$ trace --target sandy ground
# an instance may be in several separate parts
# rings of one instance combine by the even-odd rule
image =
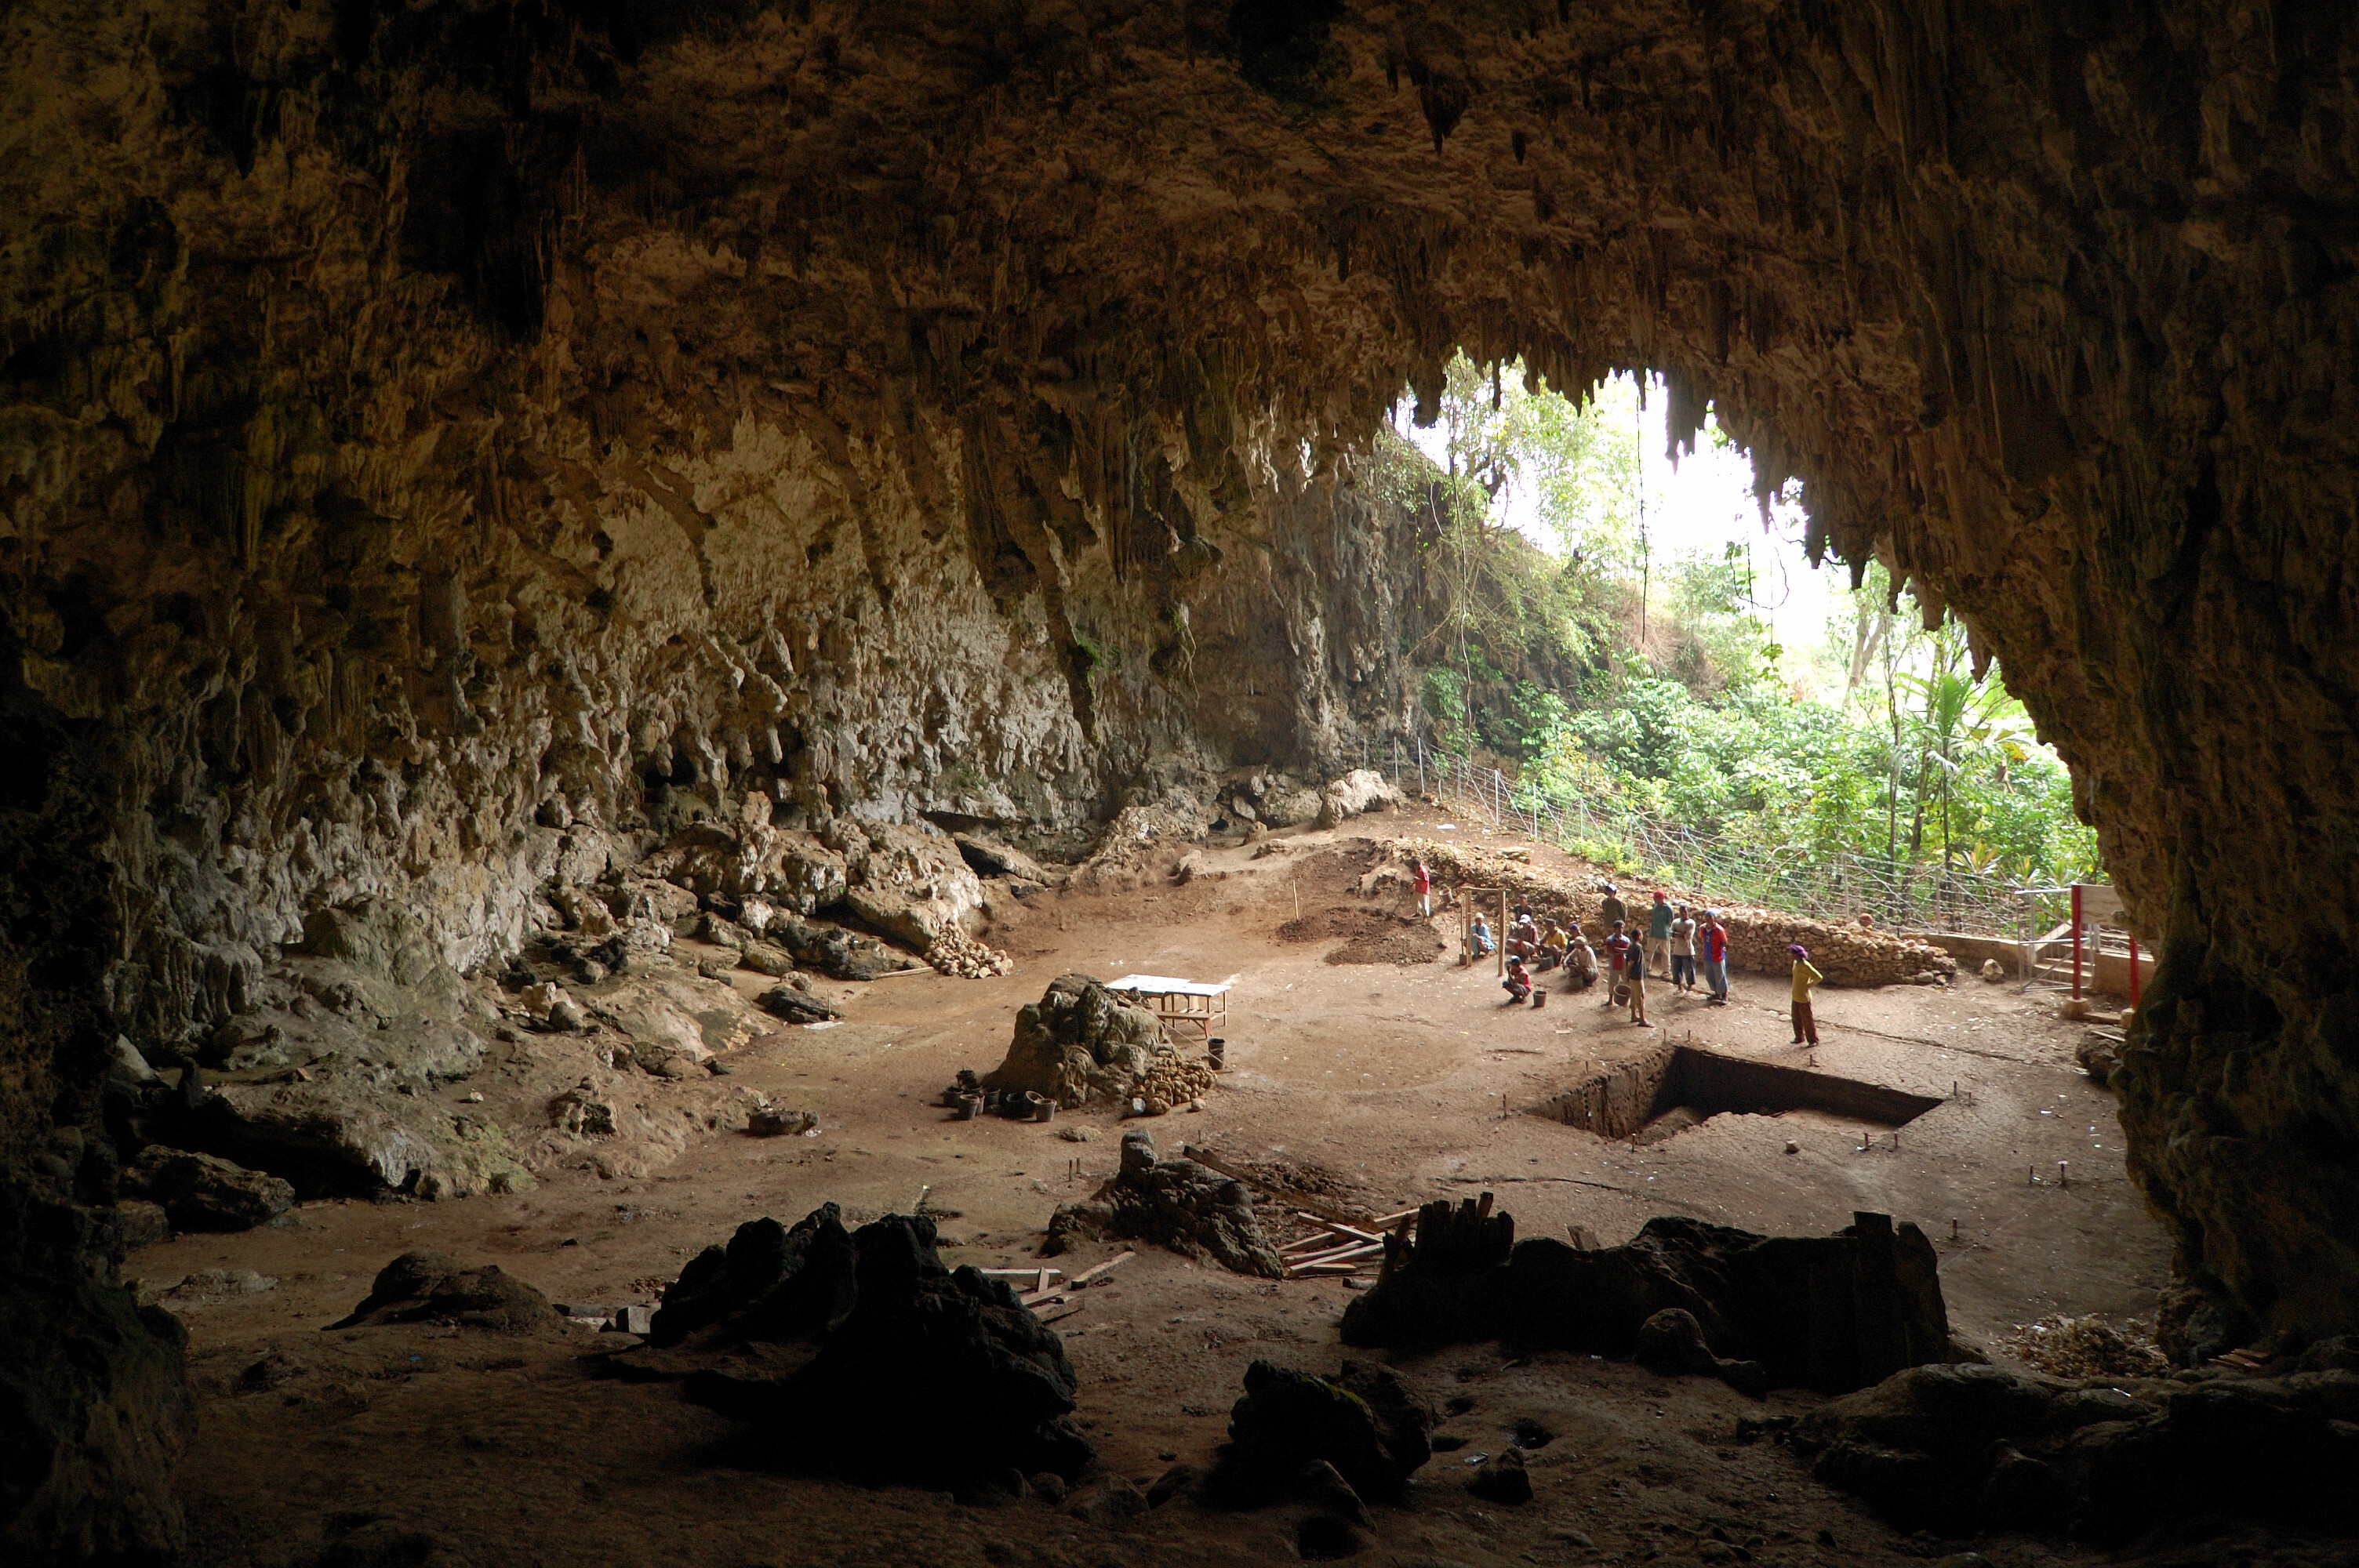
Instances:
[[[642,1181],[566,1169],[531,1194],[444,1204],[319,1202],[276,1229],[179,1238],[137,1255],[128,1271],[155,1281],[211,1269],[255,1271],[277,1283],[256,1292],[169,1302],[190,1325],[202,1430],[182,1480],[199,1564],[306,1563],[367,1519],[338,1561],[495,1563],[1124,1563],[1294,1560],[1290,1515],[1212,1513],[1183,1500],[1114,1533],[1029,1501],[978,1510],[919,1490],[862,1491],[740,1464],[726,1422],[659,1386],[595,1377],[596,1353],[619,1340],[581,1328],[530,1340],[432,1328],[327,1332],[395,1253],[420,1246],[500,1266],[565,1303],[651,1302],[689,1256],[760,1214],[790,1221],[832,1198],[855,1221],[909,1207],[926,1189],[951,1261],[1010,1267],[1029,1261],[1051,1209],[1112,1173],[1119,1133],[1112,1115],[1061,1115],[1053,1125],[951,1121],[934,1100],[958,1067],[996,1065],[1016,1010],[1061,972],[1234,979],[1226,1074],[1204,1109],[1148,1123],[1166,1154],[1182,1144],[1326,1174],[1377,1212],[1492,1190],[1526,1236],[1583,1226],[1611,1245],[1657,1213],[1685,1213],[1768,1233],[1828,1233],[1865,1209],[1917,1220],[1936,1239],[1952,1326],[1995,1354],[2014,1325],[2060,1313],[2145,1314],[2165,1277],[2166,1244],[2125,1180],[2113,1103],[2071,1066],[2078,1031],[2010,985],[1821,992],[1816,1054],[1789,1048],[1781,979],[1740,975],[1726,1010],[1658,994],[1655,1031],[1572,995],[1540,1010],[1506,1009],[1489,967],[1327,964],[1334,942],[1280,944],[1275,928],[1300,914],[1362,904],[1351,882],[1378,834],[1439,830],[1430,812],[1278,839],[1278,853],[1215,849],[1192,883],[1119,895],[1040,894],[995,927],[1017,970],[983,982],[919,974],[843,987],[844,1023],[776,1032],[734,1054],[728,1083],[819,1113],[817,1137],[701,1136]],[[1995,1564],[2094,1561],[2053,1542],[1903,1541],[1817,1484],[1777,1444],[1738,1442],[1736,1419],[1765,1411],[1723,1387],[1577,1356],[1510,1360],[1493,1346],[1391,1359],[1438,1403],[1465,1403],[1443,1426],[1469,1445],[1428,1465],[1406,1508],[1380,1509],[1371,1560],[1432,1563],[1886,1562],[1977,1549]],[[1207,1462],[1252,1357],[1332,1369],[1344,1284],[1249,1281],[1159,1251],[1131,1260],[1060,1324],[1082,1379],[1082,1411],[1108,1469],[1145,1482],[1174,1461]],[[1944,1103],[1893,1133],[1814,1114],[1721,1117],[1651,1147],[1605,1141],[1531,1112],[1552,1093],[1662,1036],[1938,1096]],[[1557,1434],[1529,1455],[1538,1497],[1521,1509],[1478,1502],[1461,1485],[1465,1456],[1495,1451],[1519,1419]],[[451,1091],[515,1098],[531,1075],[506,1066]],[[1766,1410],[1792,1414],[1818,1396],[1780,1392]],[[1076,1271],[1113,1249],[1058,1260]],[[1541,869],[1577,870],[1544,849]]]

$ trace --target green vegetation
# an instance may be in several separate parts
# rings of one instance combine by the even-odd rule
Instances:
[[[1995,676],[1977,682],[1962,629],[1951,622],[1930,633],[1897,606],[1880,566],[1839,602],[1813,661],[1823,680],[1794,679],[1755,592],[1745,545],[1662,559],[1639,528],[1633,389],[1623,382],[1580,404],[1522,380],[1518,366],[1489,373],[1461,358],[1451,368],[1440,411],[1440,462],[1392,437],[1379,454],[1378,476],[1419,519],[1419,595],[1407,638],[1432,744],[1449,755],[1500,768],[1524,803],[1575,812],[1598,859],[1650,871],[1679,842],[1714,864],[1858,866],[1897,914],[1915,918],[1967,883],[2055,883],[2100,874],[2094,835],[2073,816],[2071,778]],[[1543,548],[1506,520],[1508,494],[1519,491],[1552,547]]]

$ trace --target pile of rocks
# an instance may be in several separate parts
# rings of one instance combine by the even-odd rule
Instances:
[[[1154,1053],[1149,1067],[1134,1087],[1127,1108],[1132,1114],[1153,1116],[1164,1114],[1176,1107],[1192,1104],[1210,1091],[1216,1080],[1212,1068],[1205,1060],[1186,1057],[1170,1046],[1158,1046]]]
[[[1153,1013],[1130,1004],[1091,978],[1072,973],[1053,980],[1038,1001],[1019,1011],[1010,1048],[1002,1064],[981,1081],[991,1089],[1035,1092],[1070,1110],[1088,1103],[1121,1103],[1134,1097],[1136,1086],[1155,1067],[1163,1038],[1162,1023]]]
[[[1956,959],[1939,946],[1853,923],[1830,923],[1780,912],[1721,903],[1709,892],[1674,892],[1672,897],[1695,908],[1718,907],[1729,934],[1731,967],[1749,972],[1784,974],[1790,968],[1789,946],[1799,944],[1810,951],[1813,964],[1831,984],[1848,987],[1942,982],[1956,973]],[[1423,859],[1438,883],[1500,887],[1546,918],[1578,922],[1596,940],[1602,940],[1601,892],[1573,886],[1499,852],[1444,840],[1408,838],[1392,845],[1393,860],[1404,865],[1410,857]],[[1647,889],[1623,893],[1633,921],[1645,918]]]
[[[649,1328],[652,1345],[672,1348],[671,1371],[686,1367],[688,1395],[752,1426],[787,1459],[864,1479],[962,1487],[1006,1476],[1018,1493],[1038,1474],[1073,1479],[1095,1455],[1072,1417],[1077,1380],[1059,1336],[1040,1325],[1004,1281],[941,1263],[929,1218],[890,1216],[849,1233],[831,1203],[788,1229],[767,1218],[743,1225],[726,1247],[707,1248],[668,1290]]]
[[[994,948],[957,929],[943,932],[925,951],[926,961],[938,971],[954,977],[978,979],[1006,975],[1015,966],[1009,955]]]
[[[1747,1392],[1799,1385],[1839,1394],[1868,1385],[1904,1368],[1947,1360],[1952,1354],[1932,1247],[1916,1226],[1862,1212],[1843,1232],[1827,1238],[1771,1238],[1682,1217],[1656,1217],[1623,1247],[1584,1250],[1548,1238],[1514,1242],[1512,1219],[1480,1204],[1435,1203],[1419,1212],[1414,1240],[1405,1230],[1386,1237],[1385,1268],[1375,1289],[1349,1303],[1341,1325],[1344,1344],[1407,1348],[1489,1338],[1612,1355],[1639,1354],[1672,1371],[1711,1371]]]
[[[1201,1261],[1213,1261],[1235,1272],[1272,1279],[1285,1278],[1285,1265],[1258,1222],[1251,1192],[1242,1183],[1189,1159],[1158,1160],[1150,1133],[1136,1128],[1123,1137],[1118,1173],[1086,1203],[1060,1206],[1051,1218],[1040,1255],[1056,1257],[1080,1239],[1132,1238],[1163,1246]]]

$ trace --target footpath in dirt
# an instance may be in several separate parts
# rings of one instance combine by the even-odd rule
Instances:
[[[1016,1012],[1060,975],[1158,974],[1231,982],[1225,1070],[1201,1107],[1143,1121],[1167,1157],[1190,1144],[1374,1217],[1488,1191],[1522,1234],[1623,1242],[1652,1216],[1682,1215],[1767,1234],[1829,1235],[1868,1210],[1916,1222],[1935,1242],[1951,1327],[2003,1365],[2020,1325],[2067,1314],[2149,1314],[2166,1273],[2166,1244],[2125,1180],[2112,1100],[2073,1066],[2081,1030],[2054,1019],[2049,999],[1977,980],[1821,991],[1816,1050],[1789,1046],[1782,978],[1738,973],[1726,1009],[1657,990],[1650,1030],[1550,974],[1546,1008],[1507,1007],[1492,967],[1456,963],[1456,914],[1419,921],[1386,866],[1405,838],[1511,844],[1426,809],[1189,853],[1186,881],[1041,892],[998,906],[988,939],[1015,963],[983,979],[919,972],[823,988],[842,1022],[770,1031],[728,1054],[727,1091],[812,1115],[808,1131],[776,1137],[694,1129],[628,1161],[560,1165],[529,1193],[446,1202],[312,1202],[276,1228],[179,1238],[137,1253],[129,1268],[190,1324],[202,1430],[183,1479],[198,1563],[314,1562],[361,1530],[413,1541],[402,1562],[1187,1563],[1299,1557],[1302,1541],[1267,1517],[1173,1504],[1121,1531],[1032,1504],[978,1511],[940,1494],[891,1487],[850,1503],[842,1487],[732,1457],[727,1422],[665,1386],[592,1378],[583,1360],[625,1338],[582,1325],[514,1340],[435,1325],[332,1332],[392,1256],[419,1248],[498,1268],[585,1317],[658,1300],[689,1259],[754,1217],[792,1221],[832,1200],[849,1226],[924,1206],[950,1264],[1032,1269],[1049,1215],[1114,1174],[1122,1130],[1112,1109],[1060,1112],[1050,1123],[951,1119],[940,1093],[962,1067],[986,1073],[1006,1054]],[[1756,1402],[1712,1379],[1666,1379],[1618,1361],[1484,1346],[1380,1356],[1445,1411],[1442,1452],[1372,1527],[1383,1548],[1444,1562],[1903,1562],[1930,1552],[1821,1486],[1780,1446],[1739,1436],[1821,1398],[1789,1390]],[[1350,1281],[1254,1280],[1149,1248],[1049,1308],[1079,1379],[1079,1419],[1109,1472],[1146,1485],[1175,1464],[1208,1464],[1253,1359],[1333,1373]],[[1598,1137],[1561,1119],[1560,1096],[1666,1044],[1865,1083],[1931,1104],[1898,1127],[1824,1110],[1725,1111],[1651,1142]],[[1535,1500],[1506,1509],[1464,1489],[1470,1461],[1520,1444]],[[1593,870],[1519,842],[1533,874],[1585,890]],[[2026,1539],[2000,1542],[1989,1562],[2082,1561]],[[1056,1260],[1074,1275],[1125,1250],[1111,1241]]]

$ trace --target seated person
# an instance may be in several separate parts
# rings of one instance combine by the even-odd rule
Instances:
[[[1527,1001],[1532,994],[1533,984],[1531,976],[1521,958],[1511,958],[1508,963],[1506,978],[1500,982],[1510,997],[1509,1005],[1516,1005]]]
[[[1539,967],[1545,969],[1558,967],[1565,962],[1570,945],[1569,935],[1561,925],[1552,922],[1539,946]]]
[[[1583,989],[1595,983],[1599,976],[1600,967],[1598,957],[1584,935],[1576,929],[1572,934],[1565,959],[1568,971]]]
[[[1495,946],[1492,932],[1485,918],[1478,914],[1473,918],[1469,935],[1469,939],[1473,956],[1478,957],[1486,956],[1493,952]]]

